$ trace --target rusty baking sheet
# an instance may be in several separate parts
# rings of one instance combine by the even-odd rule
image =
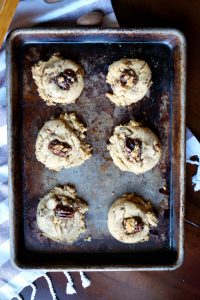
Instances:
[[[169,270],[178,267],[183,259],[184,171],[185,141],[185,40],[181,33],[174,30],[82,29],[30,29],[13,31],[9,36],[7,42],[8,115],[9,155],[9,180],[11,223],[12,258],[16,265],[22,268],[37,268],[79,270]],[[79,167],[57,172],[50,171],[35,159],[35,143],[38,132],[45,122],[52,116],[58,116],[62,111],[67,112],[75,111],[88,129],[86,141],[93,146],[93,157]],[[86,216],[87,232],[86,237],[91,233],[92,241],[88,242],[81,239],[72,245],[60,244],[43,237],[36,227],[35,214],[39,198],[56,185],[70,184],[75,186],[79,196],[89,204],[89,211]],[[116,125],[125,123],[133,118],[141,121],[153,130],[159,137],[162,143],[163,153],[160,163],[150,171],[140,175],[120,171],[113,163],[106,148],[109,139]],[[69,58],[81,64],[86,73],[84,91],[75,104],[48,107],[38,94],[36,86],[31,75],[31,67],[40,60],[47,60],[54,52],[58,52],[65,58]],[[107,212],[113,201],[126,192],[134,192],[152,201],[159,219],[159,227],[151,231],[149,242],[134,244],[124,244],[117,241],[109,234],[107,227]],[[137,103],[125,108],[118,108],[106,98],[105,93],[111,88],[104,82],[109,64],[123,57],[138,58],[148,61],[153,75],[153,84],[148,95]]]

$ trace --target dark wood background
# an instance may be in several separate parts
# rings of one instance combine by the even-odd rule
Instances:
[[[200,192],[194,192],[190,181],[196,170],[196,166],[187,165],[186,184],[186,204],[185,227],[185,257],[183,265],[177,270],[169,272],[95,272],[87,273],[88,277],[92,280],[92,284],[88,289],[83,289],[81,285],[80,277],[78,273],[72,273],[73,278],[77,294],[68,296],[65,294],[66,278],[62,273],[49,273],[53,283],[58,299],[85,300],[95,299],[96,300],[128,300],[134,299],[171,300],[176,299],[187,300],[200,299],[200,202]],[[200,140],[200,50],[200,0],[113,0],[113,4],[120,26],[125,27],[163,27],[178,28],[185,34],[187,41],[188,55],[187,59],[188,63],[187,80],[187,125],[195,134]],[[51,299],[46,281],[42,277],[35,281],[37,288],[36,300],[46,300]],[[30,299],[32,288],[26,287],[21,294],[25,300]]]

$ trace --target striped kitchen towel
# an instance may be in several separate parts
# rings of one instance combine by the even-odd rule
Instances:
[[[11,264],[10,257],[9,228],[8,197],[8,191],[7,178],[8,174],[7,161],[7,148],[6,103],[6,90],[5,67],[5,52],[3,48],[0,52],[0,300],[9,300],[14,297],[21,299],[19,295],[20,291],[27,285],[31,285],[33,290],[31,300],[35,299],[36,287],[32,282],[40,276],[44,276],[48,284],[52,299],[57,299],[49,277],[44,270],[36,271],[32,270],[28,271],[23,271],[15,267]],[[48,4],[41,0],[20,1],[10,29],[25,27],[30,27],[35,24],[48,22],[55,19],[64,20],[66,25],[75,25],[74,21],[83,14],[95,10],[101,10],[104,15],[104,22],[105,26],[119,26],[113,12],[110,0],[67,0],[53,4]],[[200,144],[188,128],[187,131],[186,157],[187,162],[198,165],[197,173],[192,179],[195,191],[200,190]],[[73,282],[69,273],[64,272],[68,282],[66,289],[66,294],[72,294],[76,292],[73,286]],[[80,274],[83,287],[88,287],[90,282],[81,271]]]
[[[192,178],[192,183],[194,186],[194,191],[199,191],[200,189],[200,144],[196,137],[193,135],[191,131],[187,128],[186,133],[186,162],[188,163],[197,165],[197,173]]]

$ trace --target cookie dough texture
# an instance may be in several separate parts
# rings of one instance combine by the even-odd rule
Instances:
[[[144,97],[147,92],[152,84],[151,77],[151,72],[150,68],[146,62],[142,60],[136,59],[128,59],[124,58],[114,62],[109,66],[108,75],[107,73],[106,81],[110,84],[112,89],[112,93],[107,93],[106,96],[114,103],[119,106],[127,106],[140,100]]]
[[[60,187],[56,187],[53,189],[42,198],[41,198],[37,208],[36,218],[38,227],[43,233],[47,237],[55,241],[59,242],[63,242],[72,243],[78,239],[81,233],[85,232],[86,228],[84,218],[85,220],[85,214],[88,209],[87,204],[81,201],[78,197],[76,193],[75,189],[66,185],[62,188]]]
[[[85,128],[83,124],[78,121],[74,113],[69,114],[65,113],[60,115],[58,119],[53,119],[46,122],[40,131],[37,137],[36,144],[36,150],[35,152],[37,160],[44,164],[48,168],[59,172],[62,168],[69,168],[78,166],[91,157],[91,146],[82,141],[85,137],[84,133],[87,129]]]
[[[151,203],[143,200],[142,198],[134,194],[125,194],[113,203],[109,210],[108,215],[108,228],[112,236],[116,239],[124,243],[135,243],[144,242],[149,240],[149,231],[152,226],[157,226],[158,220],[153,212]]]
[[[84,87],[84,72],[82,68],[75,62],[71,60],[67,59],[61,59],[58,55],[54,55],[47,61],[40,61],[32,67],[32,75],[38,88],[39,96],[49,105],[54,105],[57,103],[66,104],[73,103],[81,94]]]
[[[110,139],[110,143],[107,147],[109,151],[114,163],[123,171],[127,171],[132,172],[136,174],[143,173],[151,169],[159,162],[161,155],[161,146],[159,141],[156,135],[149,129],[143,126],[139,123],[134,121],[130,121],[129,123],[123,126],[122,125],[115,127],[114,133]]]

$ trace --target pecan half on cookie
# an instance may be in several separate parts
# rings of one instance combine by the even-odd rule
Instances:
[[[120,80],[122,87],[124,87],[128,84],[129,85],[133,85],[137,83],[138,79],[138,77],[136,73],[133,69],[124,69],[121,75],[120,76]]]
[[[139,217],[128,217],[130,218],[125,218],[122,223],[124,228],[127,233],[127,234],[136,233],[142,231],[144,227],[144,224],[141,218]]]
[[[53,80],[61,89],[65,90],[69,90],[71,86],[74,82],[77,82],[77,78],[76,74],[73,70],[69,69],[65,69],[64,71],[60,73],[55,77],[54,76]]]
[[[51,152],[60,157],[64,157],[68,156],[68,154],[72,149],[72,148],[68,143],[59,141],[58,139],[55,139],[53,140],[49,143],[48,148]]]
[[[141,160],[142,147],[142,143],[139,139],[135,139],[127,138],[126,141],[125,146],[126,144],[125,148],[128,155],[130,159],[131,160],[135,160],[136,162],[140,162]]]
[[[55,212],[55,216],[56,216],[62,219],[72,218],[75,212],[75,209],[74,208],[69,206],[70,205],[63,205],[62,202],[58,204],[54,210]]]

